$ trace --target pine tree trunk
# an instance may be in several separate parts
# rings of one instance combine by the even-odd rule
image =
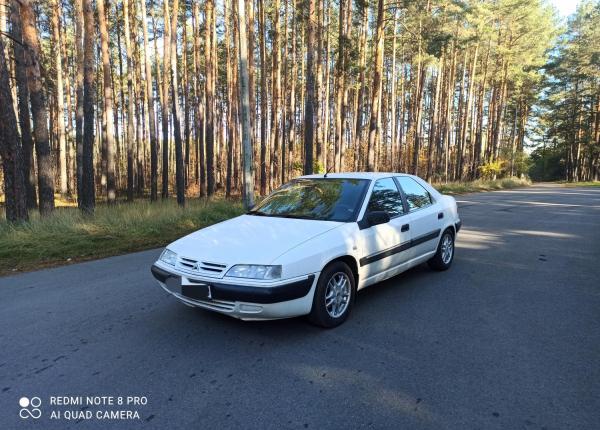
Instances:
[[[329,28],[331,13],[329,0],[325,0],[327,4],[324,3],[324,11],[326,24],[325,29],[326,38],[325,45],[325,68],[324,79],[325,83],[323,91],[324,95],[322,110],[323,110],[322,119],[323,123],[321,143],[323,147],[323,151],[321,163],[326,171],[329,169],[328,159],[327,155],[329,151],[330,115],[330,77],[331,73],[330,62],[331,40]]]
[[[94,13],[92,0],[83,0],[84,27],[84,94],[83,99],[84,121],[84,129],[82,155],[82,200],[81,209],[86,213],[93,213],[95,206],[94,159],[94,120],[95,88],[94,52],[95,32]]]
[[[61,40],[59,28],[59,7],[58,0],[51,0],[50,7],[52,11],[51,22],[53,47],[56,72],[56,80],[55,93],[57,109],[57,127],[59,146],[59,152],[60,192],[64,197],[68,192],[67,169],[67,150],[65,133],[64,108],[63,68],[62,63]]]
[[[306,71],[306,89],[304,125],[304,174],[313,174],[314,135],[314,116],[315,94],[315,67],[314,63],[315,39],[317,29],[316,8],[316,0],[308,0],[307,28],[306,47],[307,56]]]
[[[23,41],[25,48],[27,77],[33,123],[33,129],[38,169],[39,209],[42,216],[50,215],[54,209],[54,172],[50,148],[50,143],[48,129],[48,114],[46,101],[43,88],[43,81],[40,68],[40,43],[36,25],[35,14],[30,0],[19,0],[23,35]]]
[[[231,44],[231,28],[235,18],[231,18],[231,12],[226,1],[224,4],[225,14],[225,39],[227,64],[226,69],[227,91],[227,116],[228,136],[226,144],[227,148],[226,175],[226,198],[230,198],[232,189],[233,168],[234,140],[235,131],[234,120],[234,92],[234,59],[235,55],[232,51]]]
[[[6,219],[10,222],[28,221],[28,212],[26,199],[25,178],[23,174],[23,163],[21,151],[21,144],[17,128],[17,121],[13,107],[13,97],[10,85],[10,77],[5,55],[5,46],[0,36],[0,100],[3,100],[0,104],[0,157],[2,162],[4,182],[5,210]]]
[[[201,95],[201,83],[199,78],[201,68],[200,64],[201,48],[199,24],[200,7],[195,1],[193,11],[195,16],[194,21],[196,24],[194,31],[194,36],[195,64],[194,68],[196,81],[195,107],[196,113],[196,129],[197,160],[196,164],[197,168],[199,188],[199,196],[203,198],[206,194],[206,180],[205,157],[205,139],[203,111],[203,101]]]
[[[346,34],[346,29],[349,25],[346,21],[347,11],[349,4],[349,0],[340,0],[339,10],[338,43],[338,56],[336,65],[335,84],[335,92],[336,96],[335,105],[336,118],[335,127],[334,162],[334,169],[341,172],[342,166],[342,156],[344,132],[345,106],[344,100],[345,98],[346,59],[349,41]]]
[[[127,140],[126,144],[127,152],[127,201],[133,202],[134,198],[134,176],[135,164],[134,155],[135,129],[134,123],[135,113],[135,99],[133,83],[135,72],[133,62],[133,51],[131,46],[129,0],[123,0],[123,13],[124,19],[123,24],[124,28],[125,40],[127,71],[127,91],[128,95],[127,102]]]
[[[391,156],[390,171],[394,171],[394,161],[396,157],[395,150],[395,145],[397,129],[397,112],[396,89],[396,69],[397,35],[397,19],[398,12],[394,10],[393,29],[392,56],[391,72],[390,81],[391,79],[390,88],[390,110],[391,108],[390,116],[391,120],[390,129],[390,150]]]
[[[69,57],[67,51],[67,37],[61,35],[61,44],[60,48],[62,57],[62,62],[65,69],[64,82],[66,101],[66,109],[67,119],[65,131],[66,137],[66,145],[67,181],[68,189],[67,193],[71,196],[75,194],[75,177],[74,136],[72,123],[73,119],[73,108],[71,92],[71,77],[69,71]],[[65,22],[62,7],[59,7],[59,27],[62,35]]]
[[[367,156],[367,171],[375,171],[376,140],[380,121],[380,107],[382,88],[383,58],[384,50],[384,0],[378,0],[378,8],[377,23],[375,39],[375,62],[374,66],[371,103],[371,109],[369,127],[369,136]]]
[[[255,59],[255,48],[254,27],[255,23],[254,4],[254,0],[245,0],[245,11],[247,18],[246,24],[247,28],[246,34],[248,35],[247,41],[248,77],[248,85],[250,109],[250,119],[249,119],[251,128],[250,137],[250,142],[253,152],[253,162],[259,159],[258,155],[257,134],[257,109],[255,89],[255,76],[256,72]],[[255,184],[255,170],[252,166],[252,176],[253,184]]]
[[[181,133],[181,118],[179,98],[178,94],[179,90],[178,85],[177,56],[177,25],[179,5],[179,0],[173,0],[173,8],[171,16],[171,45],[170,50],[171,72],[172,84],[173,122],[175,146],[176,182],[177,203],[181,206],[185,206],[185,178],[183,152],[183,145]]]
[[[359,170],[361,165],[363,125],[363,103],[364,95],[366,90],[365,79],[367,44],[368,20],[368,15],[369,8],[368,4],[364,3],[361,6],[361,29],[359,41],[359,62],[358,66],[359,70],[358,87],[355,93],[354,108],[355,114],[354,137],[355,159],[355,169]]]
[[[268,143],[267,138],[267,111],[268,111],[266,67],[265,16],[264,5],[262,1],[258,2],[259,12],[259,33],[260,55],[261,81],[260,85],[261,89],[260,94],[261,107],[260,112],[261,119],[260,152],[260,169],[261,173],[260,182],[260,194],[264,196],[267,192],[268,173],[267,156]]]
[[[462,181],[463,173],[463,153],[464,149],[467,145],[467,131],[469,128],[469,120],[471,113],[473,98],[473,93],[476,73],[476,69],[479,50],[479,43],[477,43],[475,47],[475,52],[474,52],[469,73],[469,85],[467,91],[465,113],[462,128],[462,133],[460,137],[459,156],[457,162],[458,163],[457,170],[457,179]],[[469,134],[469,139],[473,139],[472,138]]]
[[[31,121],[29,107],[29,91],[27,82],[26,59],[22,43],[22,27],[19,6],[17,0],[12,0],[11,5],[11,36],[14,41],[13,47],[15,62],[15,79],[17,88],[19,127],[21,132],[23,175],[25,182],[26,201],[28,210],[37,208],[37,199],[33,158],[34,143],[31,128]]]
[[[288,112],[286,116],[287,120],[286,134],[287,136],[287,151],[289,155],[288,168],[292,165],[293,161],[296,131],[296,87],[298,71],[297,50],[296,36],[297,34],[297,27],[296,0],[293,0],[292,5],[292,13],[291,50],[291,70],[289,98]],[[282,178],[284,181],[286,178]]]
[[[82,159],[83,153],[83,137],[84,115],[83,99],[84,95],[84,49],[83,45],[84,31],[83,0],[74,0],[75,38],[76,50],[76,104],[75,121],[76,125],[75,130],[76,169],[77,185],[77,194],[78,206],[81,207],[83,196],[82,186],[83,184],[83,163]]]
[[[250,108],[248,61],[247,59],[248,51],[246,44],[247,37],[246,28],[246,17],[244,0],[238,0],[239,56],[240,84],[241,106],[242,132],[242,147],[244,176],[243,185],[243,197],[244,207],[248,210],[254,206],[254,195],[253,158],[253,152],[251,139]]]
[[[271,189],[276,188],[279,183],[280,169],[279,131],[280,117],[280,111],[281,73],[280,65],[281,61],[280,35],[281,31],[280,26],[280,0],[274,0],[273,9],[272,36],[272,88],[271,115],[270,144],[272,152],[271,163]]]
[[[457,114],[458,120],[458,126],[456,132],[456,160],[453,179],[457,181],[461,174],[459,167],[461,164],[460,160],[462,156],[463,145],[462,140],[463,130],[466,114],[464,106],[466,79],[467,79],[468,55],[469,50],[465,49],[464,59],[462,66],[462,77],[460,85],[458,110]]]
[[[316,119],[315,142],[315,152],[316,162],[319,168],[323,168],[322,161],[324,153],[323,130],[323,123],[322,119],[324,111],[323,104],[323,81],[324,70],[323,63],[325,26],[324,28],[324,0],[317,0],[316,9],[318,28],[316,35],[317,56],[316,60],[315,105],[315,110],[314,114]],[[294,41],[292,48],[295,55],[295,33],[296,19],[293,18],[292,40]],[[293,1],[293,14],[296,14],[295,10],[297,6],[295,0]],[[292,68],[295,68],[293,63]],[[296,80],[292,78],[292,81]]]
[[[114,204],[116,197],[115,168],[114,150],[115,144],[114,138],[115,134],[114,123],[113,96],[111,69],[109,49],[109,37],[104,5],[106,0],[97,0],[99,28],[100,32],[103,70],[103,78],[104,112],[106,124],[103,134],[106,147],[107,201]]]
[[[184,6],[183,16],[182,47],[182,90],[183,118],[182,118],[184,129],[183,135],[184,141],[184,190],[188,187],[190,174],[190,124],[189,117],[190,113],[189,96],[188,58],[187,29],[187,13]]]
[[[150,201],[156,201],[158,197],[158,150],[157,133],[155,117],[154,99],[152,85],[153,80],[150,53],[150,49],[148,37],[148,31],[146,7],[146,2],[143,0],[141,3],[141,9],[143,32],[144,61],[145,65],[145,86],[147,102],[147,111],[149,119],[150,155],[150,186],[151,190],[150,197]],[[154,2],[151,0],[151,8],[154,9]],[[152,31],[156,32],[155,27]]]
[[[206,87],[205,91],[206,103],[206,155],[207,177],[207,192],[208,196],[212,196],[215,191],[215,111],[215,92],[216,84],[215,67],[217,59],[214,54],[216,48],[215,11],[214,0],[206,0],[205,7],[205,41]]]

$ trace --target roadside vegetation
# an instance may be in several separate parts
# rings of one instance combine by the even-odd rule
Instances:
[[[459,194],[498,190],[525,187],[531,185],[531,181],[528,179],[523,179],[514,177],[496,180],[479,180],[467,182],[455,182],[444,184],[434,184],[435,188],[440,192],[446,194]]]
[[[210,199],[189,199],[184,209],[178,205],[174,199],[162,200],[151,203],[145,199],[131,203],[119,203],[114,205],[98,204],[93,215],[87,215],[78,210],[74,201],[58,200],[57,208],[51,216],[42,217],[34,212],[28,222],[16,223],[0,221],[0,276],[19,272],[89,260],[164,246],[170,242],[193,231],[238,215],[244,211],[240,200]],[[440,192],[452,194],[494,190],[527,186],[531,182],[515,178],[506,179],[442,184],[435,186]]]
[[[185,208],[179,207],[174,199],[151,203],[147,201],[140,201],[130,204],[98,205],[93,216],[85,215],[75,207],[58,207],[51,216],[43,217],[32,213],[30,221],[16,224],[0,222],[0,275],[71,263],[77,261],[89,260],[162,246],[190,232],[235,216],[242,212],[242,206],[240,202],[221,199],[209,201],[196,199],[188,201]]]
[[[583,182],[560,182],[566,187],[600,187],[600,181],[585,181]]]

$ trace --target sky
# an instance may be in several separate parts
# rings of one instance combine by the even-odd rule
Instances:
[[[575,11],[579,0],[551,0],[551,3],[555,5],[562,17],[566,17]]]

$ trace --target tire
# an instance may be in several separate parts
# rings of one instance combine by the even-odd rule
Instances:
[[[349,266],[345,263],[341,261],[336,261],[325,267],[321,273],[315,290],[311,312],[308,316],[309,321],[314,324],[326,328],[332,328],[341,324],[347,319],[353,305],[356,293],[356,284],[354,276]]]
[[[452,229],[446,229],[442,235],[439,242],[436,254],[428,261],[428,265],[433,269],[439,271],[447,270],[451,265],[454,257],[455,247],[455,236]],[[449,250],[449,256],[448,253],[448,248]]]

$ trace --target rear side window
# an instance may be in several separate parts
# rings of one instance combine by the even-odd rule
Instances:
[[[407,202],[409,207],[409,211],[411,211],[428,206],[432,204],[432,200],[431,196],[427,190],[412,178],[408,177],[397,177],[398,180],[402,189],[406,196]]]
[[[367,207],[367,212],[378,211],[384,211],[388,213],[390,217],[394,217],[403,213],[403,207],[400,193],[393,178],[384,178],[376,181]]]

